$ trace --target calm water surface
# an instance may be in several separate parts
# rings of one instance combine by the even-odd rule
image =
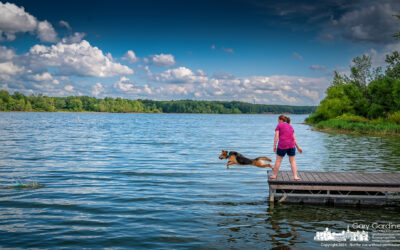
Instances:
[[[218,159],[221,149],[234,150],[250,157],[265,156],[275,159],[272,149],[274,132],[278,115],[213,115],[191,114],[130,114],[54,113],[0,113],[0,248],[43,248],[66,247],[96,248],[101,247],[124,248],[210,248],[216,249],[249,247],[263,249],[278,247],[289,247],[309,249],[320,249],[320,243],[313,241],[314,233],[328,227],[334,230],[343,230],[353,223],[400,223],[399,210],[394,208],[369,209],[298,205],[269,205],[266,169],[247,166],[234,166],[230,169],[225,168],[226,162]],[[297,156],[299,170],[367,172],[400,172],[400,140],[393,138],[367,137],[315,132],[302,123],[306,115],[292,115],[292,119],[297,139],[305,153]],[[44,185],[37,188],[8,188],[20,184],[36,184]],[[281,170],[290,170],[288,160],[284,159]]]

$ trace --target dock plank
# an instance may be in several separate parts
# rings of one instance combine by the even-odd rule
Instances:
[[[347,173],[338,173],[339,178],[340,178],[343,183],[353,183],[355,182],[352,178],[351,179]]]
[[[316,185],[312,186],[308,185],[274,185],[271,184],[270,187],[273,189],[285,189],[306,190],[327,190],[348,191],[369,191],[390,192],[400,192],[400,187],[370,187],[354,186],[356,187],[348,186],[326,186]]]
[[[380,175],[379,177],[379,174],[371,174],[369,175],[371,179],[375,180],[375,182],[386,182],[389,180],[384,178],[383,179]]]
[[[372,183],[371,177],[370,179],[369,177],[364,175],[365,174],[355,174],[357,175],[352,174],[353,177],[354,175],[354,179],[356,179],[363,183]]]
[[[284,175],[286,180],[288,181],[292,180],[291,179],[290,175],[288,171],[285,171]]]
[[[268,180],[270,190],[275,190],[278,196],[285,194],[288,198],[283,202],[307,203],[336,204],[364,206],[363,205],[369,206],[371,205],[378,206],[400,206],[400,173],[373,173],[331,172],[299,171],[298,174],[301,180],[294,181],[291,171],[281,171],[277,174],[281,177],[276,180]]]
[[[368,179],[363,179],[361,175],[358,175],[354,173],[346,173],[345,176],[346,181],[349,182],[358,183],[362,184],[366,182],[367,180]]]
[[[383,180],[388,182],[399,183],[400,183],[400,180],[398,176],[396,179],[396,176],[392,174],[382,173],[376,173],[375,176],[379,177]]]
[[[316,182],[317,181],[312,174],[314,172],[305,172],[308,178],[311,182]]]
[[[319,177],[322,182],[329,182],[329,178],[327,176],[324,172],[315,172]]]
[[[307,176],[304,172],[298,172],[298,174],[299,178],[303,181],[307,181],[308,183],[309,180]]]
[[[271,180],[271,182],[290,183],[295,185],[302,184],[306,184],[311,185],[324,183],[328,185],[350,185],[371,186],[375,185],[380,186],[400,186],[400,173],[389,174],[383,173],[368,173],[326,172],[300,171],[298,173],[301,180],[294,183],[292,171],[279,171],[278,175],[276,180]]]
[[[331,172],[327,172],[326,175],[329,176],[330,179],[329,180],[330,183],[337,182],[335,183],[340,183],[341,181],[341,179],[340,179],[335,175]]]

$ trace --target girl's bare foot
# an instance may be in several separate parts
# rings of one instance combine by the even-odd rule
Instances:
[[[295,177],[294,180],[296,181],[301,180],[299,177]]]
[[[274,175],[270,176],[271,181],[272,180],[276,179],[276,176],[272,176]]]

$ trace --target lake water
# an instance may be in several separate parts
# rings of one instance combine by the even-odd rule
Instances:
[[[218,160],[221,149],[237,151],[249,157],[266,156],[275,159],[273,151],[273,139],[278,115],[145,114],[69,113],[0,113],[0,248],[53,248],[58,247],[79,248],[204,248],[225,249],[289,247],[308,249],[318,249],[322,246],[313,239],[316,232],[328,228],[340,231],[355,223],[400,223],[399,208],[348,208],[302,205],[269,205],[268,198],[267,170],[249,166],[233,166],[229,169],[225,168],[226,160]],[[304,152],[296,157],[299,170],[369,172],[400,172],[400,140],[395,138],[368,137],[316,132],[303,123],[305,115],[292,115],[292,124],[295,130],[297,139]],[[34,188],[9,188],[16,185],[38,183]],[[290,170],[287,157],[280,170]]]

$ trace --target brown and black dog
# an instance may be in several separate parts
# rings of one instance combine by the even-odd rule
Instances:
[[[219,157],[219,159],[228,159],[227,166],[228,169],[230,164],[231,165],[235,164],[244,165],[253,165],[257,167],[263,168],[267,167],[274,168],[269,164],[267,164],[263,161],[271,161],[271,159],[266,157],[258,157],[254,159],[250,159],[245,157],[241,154],[234,151],[230,151],[228,155],[228,151],[222,150],[222,154]]]

